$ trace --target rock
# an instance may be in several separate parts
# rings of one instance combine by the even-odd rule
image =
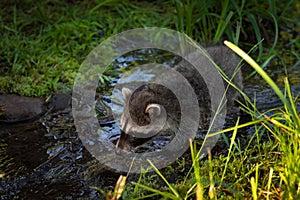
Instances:
[[[2,108],[3,114],[1,117],[1,120],[14,121],[30,118],[40,114],[44,112],[46,108],[44,104],[44,99],[40,98],[32,97],[26,97],[10,94],[0,94],[0,104]]]
[[[43,98],[33,97],[28,97],[20,96],[12,94],[0,94],[0,112],[2,113],[0,116],[0,123],[15,123],[31,121],[38,119],[42,116],[50,112],[54,112],[65,109],[71,107],[71,95],[62,93],[60,94],[55,94],[50,100],[46,102]]]

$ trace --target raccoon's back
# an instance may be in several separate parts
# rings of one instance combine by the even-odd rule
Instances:
[[[241,71],[238,65],[240,61],[237,55],[233,53],[230,49],[224,46],[214,46],[206,48],[207,52],[212,59],[220,68],[226,75],[238,88],[243,89],[243,80]],[[181,62],[173,67],[184,76],[189,82],[197,95],[198,100],[200,105],[204,105],[209,106],[210,104],[210,97],[207,85],[198,70],[188,62],[182,58]],[[234,104],[234,100],[240,97],[239,92],[230,85],[226,93],[227,103],[228,108],[231,108]],[[228,85],[228,84],[224,79],[223,80],[225,91]],[[206,65],[201,67],[207,67]]]

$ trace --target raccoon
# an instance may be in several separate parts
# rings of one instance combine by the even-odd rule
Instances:
[[[135,147],[141,145],[150,140],[154,137],[154,132],[161,128],[160,135],[163,132],[176,132],[179,126],[178,122],[180,121],[181,115],[180,105],[178,100],[172,91],[162,85],[150,83],[141,86],[133,91],[127,87],[122,88],[122,95],[124,99],[124,111],[121,117],[120,125],[121,133],[120,138],[117,143],[118,147],[123,149],[130,150]],[[197,97],[200,114],[199,126],[204,130],[207,128],[210,117],[210,103],[211,105],[208,89],[204,80],[194,67],[192,67],[187,61],[183,60],[173,67],[176,71],[183,75],[192,87]],[[212,59],[222,70],[227,76],[238,88],[242,89],[243,87],[241,70],[237,67],[240,61],[240,59],[228,48],[224,46],[212,46],[205,49]],[[234,107],[234,99],[239,98],[239,93],[234,88],[230,86],[227,91],[226,96],[227,100],[226,104],[227,108]],[[171,76],[167,78],[181,90],[181,84],[176,84]],[[144,135],[149,137],[138,138],[133,136],[135,133]],[[225,89],[228,84],[224,80]],[[161,123],[166,120],[166,124],[161,124]]]

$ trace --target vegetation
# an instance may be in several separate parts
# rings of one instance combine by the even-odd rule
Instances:
[[[284,108],[279,108],[260,113],[245,94],[243,95],[247,103],[244,107],[245,111],[251,115],[253,121],[243,124],[239,124],[239,118],[235,127],[226,129],[212,135],[233,131],[228,148],[227,156],[221,155],[212,159],[210,152],[207,160],[199,161],[198,149],[191,142],[191,147],[192,167],[184,177],[180,178],[171,185],[156,167],[151,164],[157,174],[149,178],[143,174],[137,183],[131,183],[124,192],[123,197],[133,199],[142,199],[146,197],[162,197],[165,199],[241,199],[245,198],[260,199],[298,199],[300,195],[300,122],[299,113],[296,109],[296,105],[297,97],[292,96],[288,80],[285,78],[285,89],[283,94],[277,86],[256,62],[240,49],[231,43],[226,41],[226,44],[247,61],[267,82],[276,92],[283,102]],[[239,128],[254,126],[255,132],[244,149],[237,136],[237,132]],[[158,180],[159,177],[164,181],[165,185],[162,190]],[[270,138],[267,142],[262,139],[263,134],[268,134]],[[179,167],[176,170],[186,170]],[[187,166],[180,166],[184,168]]]
[[[111,35],[133,28],[151,26],[166,27],[183,31],[196,40],[202,43],[216,43],[222,38],[227,38],[237,44],[241,41],[248,48],[258,42],[258,61],[262,61],[264,53],[268,54],[265,58],[273,58],[277,53],[275,49],[279,35],[279,22],[290,22],[293,18],[285,18],[291,9],[293,1],[277,3],[273,1],[260,2],[255,0],[249,1],[210,1],[206,3],[201,1],[181,1],[177,0],[169,1],[126,1],[108,0],[99,2],[95,1],[30,1],[16,1],[2,1],[0,10],[2,14],[0,20],[0,31],[2,35],[0,55],[0,87],[2,92],[15,93],[28,96],[42,96],[57,91],[70,89],[80,64],[89,52],[97,45]],[[265,38],[271,44],[271,48],[263,49],[261,40]],[[297,39],[291,42],[297,44]]]
[[[285,76],[283,86],[280,90],[268,75],[263,69],[272,62],[279,62],[285,67],[297,67],[299,63],[299,35],[293,33],[299,31],[299,13],[300,3],[292,0],[284,1],[234,0],[216,1],[171,0],[157,1],[120,1],[114,0],[94,1],[57,1],[6,0],[1,2],[0,31],[2,36],[0,42],[0,92],[13,93],[29,96],[44,96],[54,92],[71,89],[78,68],[88,53],[97,45],[111,35],[133,28],[151,26],[172,28],[184,32],[192,38],[202,43],[215,44],[226,38],[246,50],[251,57],[256,58],[256,62],[230,43],[229,46],[246,60],[255,70],[246,78],[250,78],[258,72],[274,90],[283,103],[283,107],[261,112],[256,108],[255,102],[251,102],[245,94],[245,103],[242,107],[252,118],[251,122],[242,125],[237,119],[236,126],[223,131],[223,136],[228,142],[226,153],[212,154],[205,160],[199,160],[195,144],[191,144],[192,164],[182,157],[173,165],[150,176],[144,171],[137,183],[127,183],[116,196],[108,195],[112,199],[122,195],[124,199],[162,198],[167,199],[208,199],[239,199],[243,198],[290,199],[300,198],[300,122],[297,107],[300,98],[291,92],[289,80]],[[239,138],[244,127],[251,127],[254,131],[245,144]],[[177,175],[176,180],[168,181],[175,171]],[[231,137],[226,136],[226,132],[233,132]]]

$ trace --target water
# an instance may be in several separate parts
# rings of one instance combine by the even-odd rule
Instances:
[[[2,126],[0,130],[0,148],[1,164],[4,163],[1,167],[1,173],[6,176],[0,180],[0,193],[1,199],[21,198],[34,199],[53,199],[57,198],[68,199],[84,198],[91,199],[99,199],[99,194],[89,186],[97,186],[104,189],[111,189],[119,176],[111,172],[104,168],[99,169],[99,165],[95,164],[95,160],[89,153],[82,144],[75,130],[73,123],[73,119],[70,108],[66,110],[50,114],[35,122],[17,125]],[[120,88],[129,82],[136,82],[141,79],[147,81],[166,67],[175,63],[173,56],[163,51],[144,50],[138,51],[118,59],[112,66],[117,72],[112,78],[112,82],[105,85],[106,88],[99,90],[104,92],[97,100],[96,109],[98,114],[100,126],[99,134],[102,134],[112,142],[118,139],[120,131],[118,124],[122,109],[123,100],[121,96]],[[272,108],[280,107],[282,104],[276,95],[260,76],[257,75],[244,82],[244,90],[253,101],[255,99],[258,110],[265,111]],[[280,87],[284,89],[284,84],[283,80],[287,71],[292,91],[295,96],[300,94],[300,71],[298,66],[285,69],[274,63],[266,68],[266,70]],[[135,65],[144,65],[147,61],[161,63],[160,68],[152,71],[148,68],[136,68]],[[157,149],[160,145],[165,145],[165,141],[162,139],[155,142],[152,148]],[[244,73],[248,73],[250,68],[246,64],[243,68]],[[299,111],[300,105],[298,100],[297,108]],[[149,53],[154,56],[146,55]],[[117,84],[121,87],[115,87]],[[114,118],[110,116],[112,113]]]

